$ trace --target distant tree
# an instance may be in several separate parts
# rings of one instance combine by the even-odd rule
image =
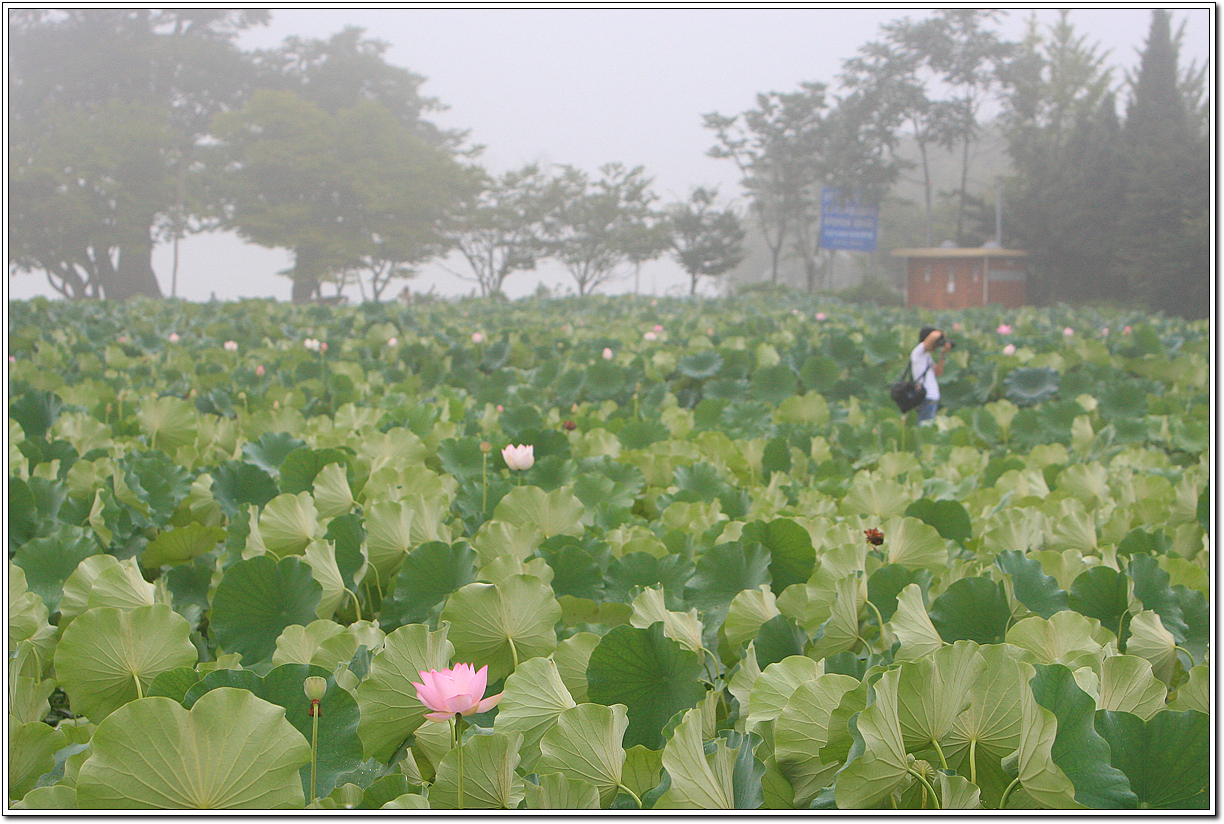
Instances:
[[[1192,120],[1179,71],[1177,48],[1167,10],[1155,9],[1138,73],[1132,78],[1123,136],[1127,161],[1126,192],[1119,219],[1118,264],[1137,294],[1156,309],[1190,317],[1206,317],[1210,303],[1209,168],[1208,144],[1198,124]]]
[[[668,247],[667,228],[651,204],[658,198],[650,189],[651,180],[640,166],[630,169],[617,162],[600,167],[601,176],[594,180],[576,167],[562,165],[560,175],[553,180],[550,195],[555,204],[544,219],[549,255],[564,264],[577,285],[579,295],[589,294],[598,287],[623,275],[622,266],[638,264],[661,255]]]
[[[293,250],[294,300],[308,300],[324,281],[342,287],[351,277],[369,274],[373,299],[377,300],[391,278],[412,276],[412,265],[436,256],[449,247],[442,228],[467,179],[449,154],[429,145],[376,101],[361,101],[332,113],[290,91],[260,90],[241,111],[220,116],[214,124],[220,151],[226,158],[227,225],[250,243]]]
[[[752,214],[771,255],[771,282],[776,283],[784,253],[788,248],[807,247],[797,236],[818,219],[820,200],[816,162],[827,108],[826,83],[803,82],[798,91],[786,93],[773,92],[757,94],[757,107],[732,118],[715,113],[704,115],[704,125],[715,132],[719,142],[707,152],[711,157],[732,159],[742,175],[741,184],[749,194]]]
[[[9,9],[9,93],[10,271],[44,271],[54,289],[68,297],[128,298],[135,295],[162,296],[150,260],[156,241],[180,237],[186,230],[207,228],[209,205],[199,184],[200,154],[212,115],[238,104],[248,85],[241,56],[232,41],[240,30],[268,21],[266,9]]]
[[[1020,48],[1002,72],[1004,110],[1001,121],[1015,172],[1005,190],[1010,213],[1006,231],[1019,245],[1030,252],[1030,297],[1038,302],[1116,299],[1123,297],[1112,271],[1118,209],[1124,180],[1119,127],[1113,95],[1109,91],[1111,76],[1097,47],[1079,35],[1064,11],[1057,23],[1041,28],[1032,17]]]
[[[699,278],[704,277],[715,278],[738,265],[743,259],[742,243],[745,233],[734,210],[729,208],[720,210],[714,206],[718,190],[700,187],[693,190],[687,202],[673,203],[667,210],[671,231],[672,255],[690,276],[690,294],[695,296]]]
[[[458,278],[476,281],[483,296],[501,291],[505,279],[517,271],[533,271],[539,260],[547,254],[548,248],[544,235],[545,218],[553,204],[551,198],[555,193],[547,174],[536,165],[531,164],[495,177],[478,168],[470,170],[480,180],[451,216],[446,233],[448,240],[463,257],[470,269],[470,274],[453,272]]]
[[[464,134],[440,129],[422,117],[441,106],[418,92],[424,78],[385,62],[386,43],[364,37],[362,28],[350,27],[326,40],[288,38],[281,47],[251,54],[258,90],[244,109],[215,122],[226,166],[216,185],[224,193],[226,224],[254,243],[290,249],[294,257],[292,298],[296,303],[312,299],[324,281],[341,285],[357,271],[371,274],[371,289],[379,294],[389,278],[411,276],[411,265],[445,250],[444,218],[469,184],[456,162]]]

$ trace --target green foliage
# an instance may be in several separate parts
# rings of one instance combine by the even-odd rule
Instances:
[[[319,808],[458,808],[459,754],[450,724],[429,721],[413,686],[423,670],[485,665],[498,705],[461,723],[465,807],[723,808],[1048,809],[1204,805],[1210,694],[1210,556],[1203,510],[1208,491],[1208,415],[1208,325],[1156,316],[1121,333],[1132,316],[1049,310],[966,310],[949,372],[998,375],[985,405],[955,410],[918,431],[904,427],[878,381],[905,355],[920,313],[881,307],[839,308],[813,327],[814,298],[754,295],[723,302],[630,298],[327,308],[270,304],[11,304],[16,361],[10,364],[10,801],[14,809],[215,805],[304,807],[313,723],[301,680],[325,676],[316,780]],[[322,327],[338,331],[326,368],[353,376],[354,399],[305,417],[299,408],[317,388],[319,356],[300,345]],[[200,358],[246,328],[239,368],[222,377],[192,369],[158,329],[193,329]],[[1024,406],[1001,397],[1016,370],[1055,370],[1059,393]],[[205,386],[248,398],[232,410],[171,402]],[[251,789],[196,782],[224,755]],[[534,444],[537,465],[514,473],[499,458],[504,444]],[[119,369],[117,335],[164,366]],[[999,353],[997,325],[1008,321],[1026,359]],[[98,358],[92,368],[68,369],[69,356]],[[505,346],[470,341],[474,325]],[[488,402],[486,379],[496,380],[504,396]],[[565,332],[546,319],[573,317]]]

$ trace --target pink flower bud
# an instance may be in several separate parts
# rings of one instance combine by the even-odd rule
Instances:
[[[656,324],[653,328],[653,332],[659,333],[663,332],[664,328],[662,325]]]
[[[480,344],[484,340],[484,336],[479,332],[474,332],[471,337],[472,342],[476,344]]]
[[[1122,333],[1128,335],[1132,333],[1132,328],[1128,325],[1126,326],[1125,326]]]
[[[171,343],[176,343],[181,339],[177,333],[172,332],[168,338]]]
[[[602,355],[603,359],[607,361],[611,361],[613,359],[614,355],[613,351],[610,348],[606,347],[603,350]]]
[[[228,351],[238,351],[238,345],[236,341],[228,340],[223,343],[223,348]]]
[[[394,347],[398,345],[398,340],[395,336],[388,339],[387,344],[390,347]]]
[[[1074,330],[1069,326],[1064,328],[1063,333],[1065,337],[1070,337],[1074,335]]]
[[[255,367],[255,374],[260,377],[264,376],[266,371],[264,365],[260,364]]]
[[[827,320],[827,315],[823,312],[816,312],[815,319],[822,322]]]
[[[1015,354],[1016,348],[1014,344],[1009,343],[1002,350],[1004,355],[1010,356]]]
[[[657,334],[652,331],[647,331],[649,332],[644,333],[643,338],[648,342],[653,342],[657,340]]]
[[[996,332],[1001,335],[1012,334],[1012,327],[1005,323],[998,325]]]

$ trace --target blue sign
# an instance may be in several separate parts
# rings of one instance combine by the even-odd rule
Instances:
[[[822,191],[822,213],[820,233],[820,247],[827,249],[874,252],[877,248],[878,207],[858,205],[853,199],[842,200],[837,190],[826,187]]]

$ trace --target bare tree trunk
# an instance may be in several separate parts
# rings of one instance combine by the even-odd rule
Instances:
[[[293,281],[291,295],[292,303],[310,303],[320,292],[320,281],[317,269],[317,258],[314,250],[307,245],[303,245],[295,248],[295,263],[292,277]]]
[[[139,296],[160,298],[164,296],[157,281],[151,262],[153,244],[151,239],[131,244],[126,244],[119,249],[118,266],[112,268],[108,254],[98,255],[98,274],[103,296],[109,300],[124,300]]]

